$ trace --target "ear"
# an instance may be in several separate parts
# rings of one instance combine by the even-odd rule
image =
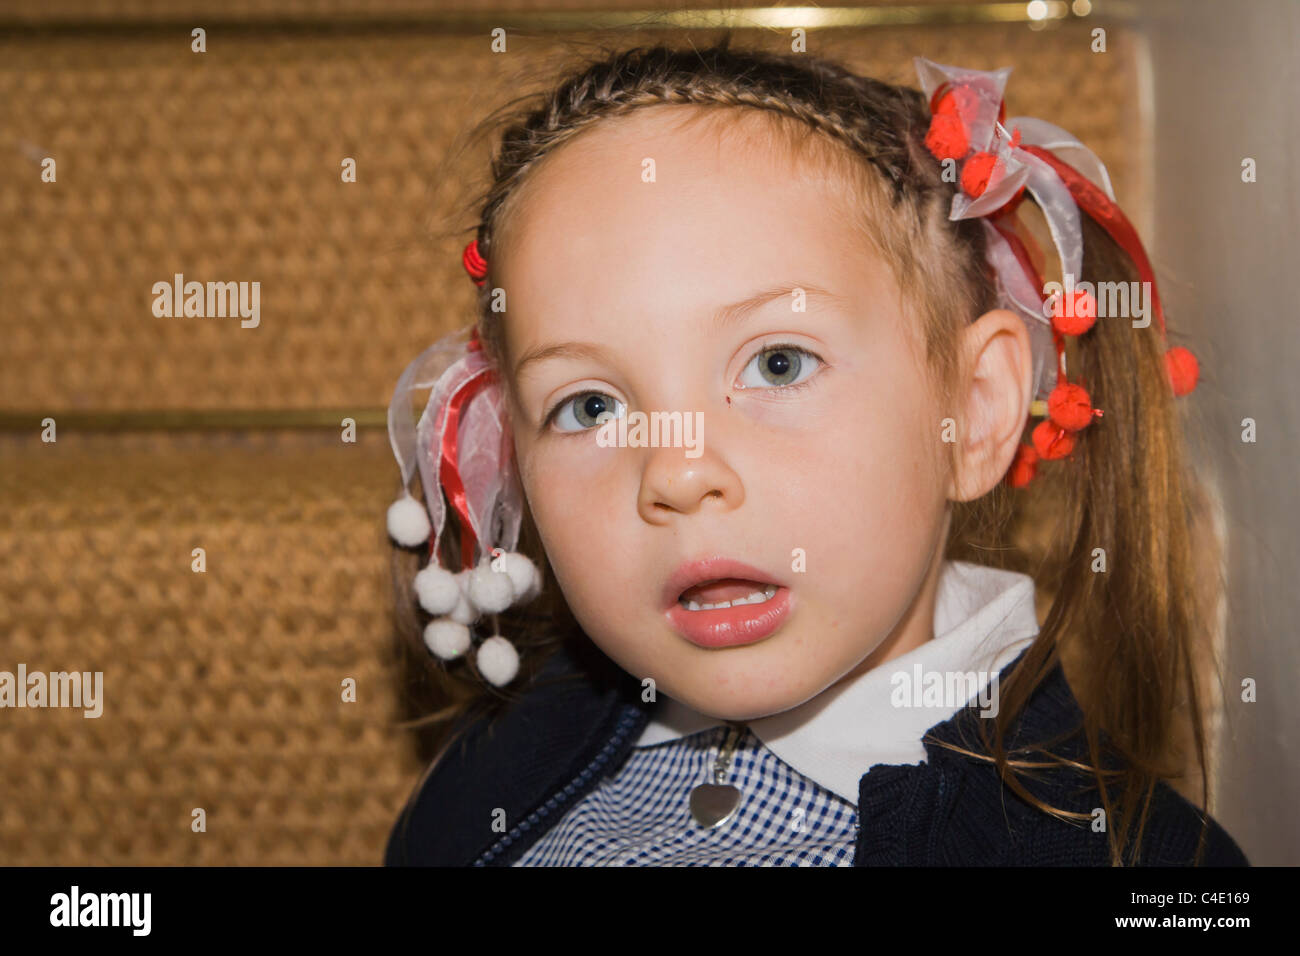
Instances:
[[[961,340],[962,366],[957,393],[960,426],[955,456],[955,471],[949,483],[948,498],[958,501],[975,500],[993,489],[1009,469],[1027,421],[1032,385],[1032,354],[1028,331],[1022,319],[1008,309],[995,309],[984,314],[964,329]]]

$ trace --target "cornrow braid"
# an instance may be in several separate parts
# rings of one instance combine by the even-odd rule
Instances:
[[[736,51],[729,48],[729,35],[714,46],[704,50],[677,50],[660,46],[630,48],[573,75],[548,93],[542,106],[504,131],[492,168],[492,184],[482,208],[477,244],[490,263],[491,229],[502,204],[529,171],[553,151],[597,122],[652,105],[680,104],[761,109],[789,117],[842,142],[873,164],[891,186],[895,206],[909,193],[939,188],[938,166],[909,131],[925,128],[929,118],[921,92],[853,74],[839,65],[810,57],[805,64],[765,51]]]

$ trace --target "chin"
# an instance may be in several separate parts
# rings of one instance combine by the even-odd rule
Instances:
[[[680,694],[674,694],[671,690],[665,689],[667,695],[708,716],[727,721],[746,722],[780,713],[798,705],[815,694],[811,690],[807,693],[801,693],[799,688],[785,687],[765,693],[746,688],[739,688],[729,693],[713,688],[694,687],[684,688]]]

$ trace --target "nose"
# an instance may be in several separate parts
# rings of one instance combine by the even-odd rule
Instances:
[[[648,457],[644,467],[638,502],[639,513],[649,524],[666,524],[676,515],[691,514],[706,506],[728,511],[739,507],[744,499],[744,490],[738,475],[706,444],[698,457],[688,457],[682,447],[665,447],[644,449]]]

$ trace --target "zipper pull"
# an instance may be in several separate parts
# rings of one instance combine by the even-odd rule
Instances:
[[[728,734],[721,747],[715,762],[714,773],[714,783],[720,785],[725,782],[726,774],[729,769],[737,741],[743,732],[744,726],[731,723]]]
[[[712,774],[714,782],[701,784],[692,789],[689,800],[691,813],[697,823],[707,829],[720,826],[733,816],[741,801],[741,793],[736,786],[724,783],[736,744],[744,730],[744,726],[729,722],[730,728],[715,760]]]

